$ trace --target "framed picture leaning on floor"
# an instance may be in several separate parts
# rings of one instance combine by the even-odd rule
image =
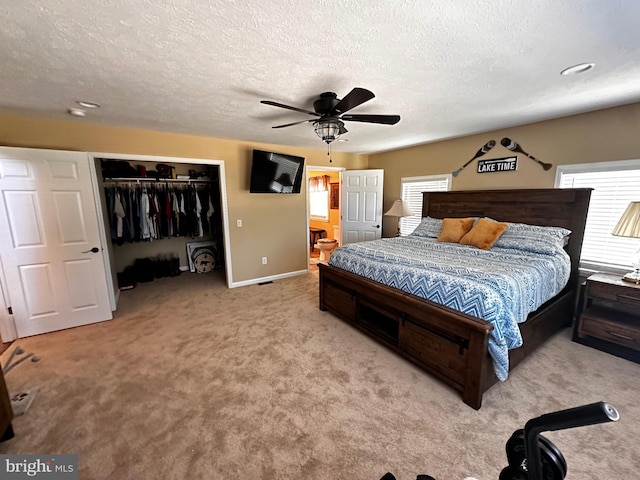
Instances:
[[[203,273],[213,271],[216,267],[217,250],[215,241],[201,241],[199,242],[191,242],[186,244],[190,272]]]

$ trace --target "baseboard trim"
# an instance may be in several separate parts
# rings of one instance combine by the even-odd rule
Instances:
[[[228,286],[229,288],[233,288],[251,285],[255,284],[262,283],[270,282],[296,276],[308,274],[308,270],[301,270],[282,274],[276,275],[248,280],[239,282],[234,282]]]

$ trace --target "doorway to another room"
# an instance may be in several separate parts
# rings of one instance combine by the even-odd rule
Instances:
[[[317,269],[317,264],[321,261],[326,261],[330,255],[329,250],[341,243],[340,227],[341,223],[340,194],[341,177],[343,168],[335,167],[324,167],[308,166],[307,173],[308,208],[309,240],[309,261],[310,269]],[[323,247],[325,253],[321,252],[318,241],[322,239]],[[336,240],[336,242],[326,242],[326,240]]]

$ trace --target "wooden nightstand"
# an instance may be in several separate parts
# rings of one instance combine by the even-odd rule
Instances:
[[[598,273],[589,277],[586,282],[582,312],[574,327],[573,340],[580,343],[635,362],[640,363],[640,285],[622,281],[620,275]]]

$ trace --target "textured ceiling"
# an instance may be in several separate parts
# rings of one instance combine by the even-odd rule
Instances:
[[[403,119],[395,126],[347,122],[347,142],[333,143],[333,150],[368,153],[382,151],[640,101],[640,2],[636,0],[539,0],[532,2],[505,0],[450,1],[304,0],[84,0],[0,0],[0,112],[70,119],[66,111],[80,99],[103,105],[78,121],[323,149],[324,145],[308,123],[276,130],[270,126],[309,119],[305,114],[260,104],[262,98],[310,110],[317,95],[330,90],[342,97],[354,87],[368,88],[377,96],[348,113],[400,114]],[[596,68],[579,76],[560,76],[561,69],[583,62],[595,62]]]

